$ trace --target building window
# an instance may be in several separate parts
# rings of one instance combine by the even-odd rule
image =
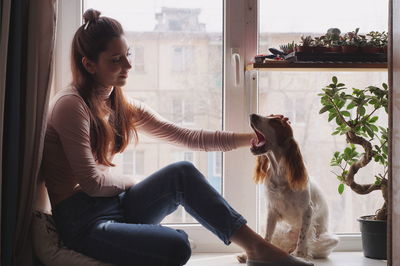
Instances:
[[[194,152],[190,151],[177,151],[175,152],[174,153],[174,157],[176,162],[183,161],[187,161],[192,163],[196,163],[194,161]]]
[[[222,168],[222,153],[220,152],[214,152],[213,169],[214,176],[221,176]]]
[[[133,175],[134,173],[134,151],[132,150],[128,150],[123,153],[123,174],[128,175]]]
[[[123,174],[127,175],[142,176],[144,175],[144,151],[125,150],[123,154]]]
[[[133,173],[137,176],[143,176],[145,174],[144,167],[144,151],[135,151],[135,173]]]
[[[187,100],[180,98],[174,98],[172,102],[173,106],[172,107],[173,111],[172,116],[173,114],[173,120],[174,122],[187,125],[194,124],[194,119],[193,100]]]
[[[194,47],[188,46],[174,46],[172,50],[172,54],[171,63],[172,67],[171,68],[173,72],[182,72],[187,71],[191,69],[190,64],[190,63],[194,61]]]
[[[133,60],[134,67],[134,71],[137,72],[144,72],[145,70],[145,66],[144,51],[144,47],[142,46],[135,46],[134,51],[134,62]]]
[[[295,124],[300,125],[305,123],[306,117],[306,107],[305,109],[306,103],[306,99],[305,98],[294,95],[285,95],[284,101],[285,105],[285,110],[286,110],[285,114],[290,120],[292,124]]]
[[[193,163],[194,161],[194,156],[193,152],[184,152],[183,155],[184,161],[188,161]]]

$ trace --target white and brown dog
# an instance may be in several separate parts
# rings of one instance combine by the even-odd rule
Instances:
[[[258,157],[253,180],[258,183],[264,183],[267,201],[267,218],[265,239],[275,245],[295,256],[308,259],[315,258],[326,258],[338,243],[338,238],[328,232],[328,206],[320,190],[314,182],[310,181],[303,160],[299,147],[293,136],[293,132],[287,118],[280,115],[272,115],[264,117],[252,113],[250,117],[250,123],[257,136],[252,142],[251,152]],[[239,261],[243,262],[243,258],[238,257]]]

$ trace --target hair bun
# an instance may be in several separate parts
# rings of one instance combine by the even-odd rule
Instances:
[[[89,22],[92,22],[98,20],[100,16],[101,12],[97,10],[93,9],[87,9],[84,13],[83,15],[84,23],[85,24]]]

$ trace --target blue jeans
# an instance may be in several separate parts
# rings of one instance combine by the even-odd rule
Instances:
[[[81,253],[102,261],[119,265],[156,266],[171,266],[184,265],[190,257],[191,251],[187,234],[181,230],[176,230],[159,224],[163,218],[173,212],[180,205],[200,223],[216,235],[226,244],[230,244],[230,238],[236,230],[246,223],[245,219],[233,209],[213,187],[209,184],[205,178],[190,162],[178,162],[170,165],[158,171],[139,183],[131,187],[124,192],[114,197],[91,197],[83,192],[79,192],[56,205],[53,211],[53,215],[62,240],[66,246]]]

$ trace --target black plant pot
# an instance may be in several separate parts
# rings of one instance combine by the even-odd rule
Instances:
[[[386,247],[387,233],[387,222],[380,220],[374,220],[370,219],[374,216],[363,216],[358,219],[360,223],[360,228],[362,239],[363,252],[365,257],[375,259],[387,259],[387,251]]]

